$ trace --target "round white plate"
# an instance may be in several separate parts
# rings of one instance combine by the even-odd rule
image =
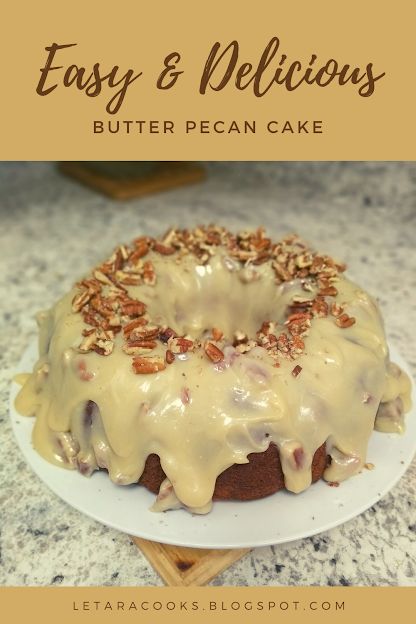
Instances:
[[[416,450],[416,408],[406,416],[407,429],[405,435],[373,433],[369,445],[367,461],[376,465],[372,471],[365,470],[334,488],[320,481],[301,494],[295,495],[285,491],[257,501],[247,502],[216,502],[208,515],[193,515],[183,510],[154,513],[148,510],[155,498],[144,487],[113,485],[105,472],[97,472],[89,479],[76,472],[62,469],[48,463],[32,448],[31,439],[33,419],[20,416],[14,408],[14,400],[20,386],[13,382],[11,392],[11,417],[14,433],[24,456],[34,471],[51,490],[71,506],[98,521],[128,534],[163,543],[200,548],[229,548],[252,547],[276,544],[311,536],[346,522],[366,510],[386,494],[406,471]],[[16,372],[27,372],[31,370],[37,355],[37,344],[31,344],[24,355]],[[396,351],[392,350],[391,358],[409,373],[409,368]]]

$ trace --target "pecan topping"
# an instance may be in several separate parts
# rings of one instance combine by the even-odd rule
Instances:
[[[174,337],[170,338],[168,342],[169,348],[172,352],[174,354],[186,353],[189,350],[193,348],[194,344],[192,340],[187,339],[183,337]]]
[[[91,350],[93,345],[94,345],[96,338],[96,333],[93,329],[84,339],[79,346],[78,349],[81,352],[87,352]]]
[[[154,250],[162,255],[171,255],[175,253],[175,249],[172,247],[165,245],[161,243],[155,242],[153,246]]]
[[[338,304],[334,302],[331,307],[331,314],[335,317],[336,317],[340,316],[343,312],[343,307]]]
[[[94,276],[96,280],[97,280],[101,283],[107,285],[112,285],[112,281],[101,271],[99,270],[95,270],[94,272]]]
[[[212,336],[214,340],[214,341],[218,341],[222,339],[223,337],[223,332],[217,328],[215,327],[213,328],[212,329]]]
[[[325,300],[319,296],[315,300],[312,305],[312,311],[315,316],[322,317],[326,317],[328,314],[329,307]]]
[[[142,239],[138,239],[136,242],[136,247],[135,249],[129,257],[129,261],[131,264],[135,264],[140,259],[146,255],[149,251],[149,246],[147,241]]]
[[[171,328],[153,322],[146,312],[146,305],[135,296],[141,287],[147,296],[147,288],[155,285],[157,278],[153,259],[160,261],[156,256],[174,256],[173,262],[180,264],[184,257],[191,254],[197,263],[207,264],[220,248],[223,253],[221,259],[225,268],[236,273],[243,284],[262,277],[261,265],[267,262],[273,270],[277,284],[288,282],[296,284],[305,292],[304,297],[298,289],[288,306],[286,322],[282,319],[265,320],[252,338],[239,330],[230,338],[236,353],[247,353],[259,345],[267,351],[278,367],[280,358],[294,360],[304,352],[309,329],[316,318],[332,316],[339,327],[345,328],[355,324],[355,319],[347,314],[338,302],[327,299],[338,295],[336,283],[345,266],[325,255],[317,254],[294,234],[274,243],[266,234],[263,228],[233,234],[224,228],[212,225],[197,227],[191,230],[171,228],[159,239],[142,236],[134,240],[130,246],[119,245],[109,258],[93,270],[90,277],[79,282],[72,303],[73,312],[81,315],[85,324],[78,351],[108,355],[114,350],[114,335],[121,333],[121,347],[126,354],[134,356],[134,372],[154,372],[174,362],[175,356],[199,349],[201,344],[189,336],[180,336]],[[202,346],[208,358],[215,363],[222,362],[225,353],[215,344],[228,339],[218,327],[213,326],[210,339]],[[163,357],[147,355],[160,344],[166,345]]]
[[[146,307],[144,303],[137,301],[130,300],[126,302],[121,305],[121,310],[122,314],[131,317],[137,317],[142,315],[146,312]]]
[[[166,352],[165,358],[167,363],[170,364],[174,362],[175,358],[175,356],[172,351],[168,349]]]
[[[123,284],[124,285],[138,285],[140,284],[142,280],[140,275],[138,274],[128,273],[124,271],[117,271],[115,275],[119,283]]]
[[[90,300],[92,296],[92,293],[91,293],[86,290],[80,293],[73,298],[72,303],[72,310],[75,312],[79,312]]]
[[[211,342],[206,342],[204,348],[206,354],[212,362],[217,363],[221,362],[224,358],[224,353],[215,345]]]
[[[275,324],[270,321],[264,321],[258,333],[258,334],[262,334],[266,335],[271,334],[274,329]]]
[[[165,361],[160,357],[135,357],[132,364],[133,370],[136,374],[151,374],[156,373],[165,369],[166,368]]]
[[[126,337],[129,337],[133,329],[144,325],[148,322],[145,318],[141,317],[132,321],[123,327],[123,332]]]
[[[149,349],[151,350],[157,347],[157,343],[153,340],[137,339],[139,340],[134,340],[128,341],[127,345],[130,347],[140,347],[144,349]]]
[[[129,355],[140,355],[145,354],[154,349],[157,345],[156,341],[137,340],[133,341],[129,341],[123,345],[123,351]]]
[[[345,313],[342,314],[336,318],[335,322],[338,327],[343,328],[347,328],[352,326],[356,322],[354,317],[350,317]]]
[[[129,335],[129,340],[149,340],[154,339],[158,336],[159,332],[159,327],[154,325],[141,325],[143,326],[138,326],[131,331]]]
[[[154,286],[156,282],[156,276],[153,265],[149,260],[149,262],[145,262],[143,268],[143,280],[145,284],[150,286]]]
[[[296,378],[301,373],[302,369],[303,368],[299,365],[297,365],[293,368],[292,373],[292,375]]]
[[[326,286],[328,287],[321,288],[318,293],[319,296],[336,296],[338,293],[337,289],[333,286]]]
[[[167,343],[171,337],[177,337],[177,335],[175,331],[169,327],[164,327],[166,328],[161,329],[159,334],[159,338],[163,343]]]
[[[107,332],[100,328],[98,328],[88,332],[79,346],[78,350],[83,353],[90,351],[94,351],[101,355],[107,356],[112,353],[114,346],[113,340],[114,336],[113,332],[109,331]]]
[[[244,332],[237,330],[234,334],[233,346],[236,347],[244,343],[247,343],[248,339],[248,336]]]

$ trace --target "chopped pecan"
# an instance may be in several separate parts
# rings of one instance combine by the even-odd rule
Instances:
[[[278,337],[277,342],[277,349],[283,353],[288,353],[289,351],[289,340],[286,334],[285,333],[281,333]]]
[[[335,322],[338,327],[343,328],[347,328],[352,326],[356,321],[354,317],[351,317],[344,313],[342,314],[336,318]]]
[[[78,287],[82,287],[87,289],[91,294],[95,294],[100,292],[102,289],[102,285],[99,281],[94,278],[90,278],[92,279],[85,279],[81,281],[78,285]]]
[[[268,251],[264,251],[260,253],[259,253],[253,261],[253,264],[257,266],[258,266],[265,263],[266,262],[270,259],[270,252]]]
[[[302,367],[299,365],[297,365],[293,368],[292,373],[292,374],[295,378],[298,377],[298,376],[302,370]]]
[[[174,228],[170,228],[164,235],[162,239],[163,244],[169,247],[176,237],[176,231]]]
[[[167,363],[170,364],[174,362],[175,358],[175,356],[173,352],[172,351],[168,349],[166,352],[165,358]]]
[[[129,300],[121,305],[122,314],[131,317],[136,317],[141,316],[146,312],[146,307],[144,303],[140,301],[136,300]]]
[[[288,331],[292,336],[297,335],[302,335],[308,332],[311,322],[308,318],[300,318],[292,320],[288,323]]]
[[[160,357],[155,356],[153,357],[135,357],[132,362],[133,370],[136,374],[151,374],[156,373],[165,369],[166,365],[164,359]]]
[[[91,298],[90,304],[91,308],[103,317],[108,318],[114,316],[114,311],[109,301],[104,298],[100,295],[97,295]]]
[[[328,315],[329,307],[327,303],[323,298],[319,297],[317,297],[313,303],[313,304],[311,309],[314,315],[320,317],[325,317]]]
[[[281,281],[289,281],[292,277],[292,276],[288,270],[283,266],[277,262],[272,262],[272,266],[275,272],[277,278]]]
[[[309,307],[313,305],[313,299],[312,299],[297,295],[295,295],[292,299],[291,306],[289,307],[296,307],[305,308]]]
[[[156,274],[153,265],[150,261],[148,261],[144,263],[143,272],[143,280],[146,285],[154,286],[156,283]]]
[[[296,259],[296,263],[299,268],[303,268],[310,267],[312,263],[312,258],[311,254],[307,253],[303,254],[300,254]]]
[[[326,286],[328,287],[321,288],[318,293],[319,296],[335,296],[338,294],[338,290],[333,286]]]
[[[235,255],[240,261],[244,262],[250,260],[255,260],[257,256],[257,252],[254,250],[250,250],[236,249],[233,255]]]
[[[101,283],[107,285],[113,285],[113,283],[109,278],[106,274],[105,276],[104,271],[96,269],[93,274],[95,278],[96,279]]]
[[[187,339],[183,337],[173,337],[168,340],[169,349],[175,354],[185,353],[189,350],[193,348],[194,344],[192,340]]]
[[[122,245],[119,246],[117,251],[119,252],[123,260],[125,261],[127,260],[129,256],[129,252],[126,246],[122,244]]]
[[[84,337],[89,336],[96,331],[94,328],[90,328],[92,329],[84,329],[82,332],[82,334]]]
[[[134,264],[143,257],[149,252],[149,245],[147,240],[141,239],[136,240],[136,245],[134,251],[129,255],[128,260],[129,264]]]
[[[97,335],[95,330],[91,330],[93,331],[89,332],[79,346],[78,349],[81,352],[87,352],[91,350],[97,338]]]
[[[157,344],[154,340],[150,340],[142,339],[144,340],[137,339],[139,340],[132,340],[127,342],[128,347],[139,347],[152,350],[152,349],[156,348]]]
[[[233,346],[235,347],[248,341],[248,335],[243,332],[239,330],[238,330],[234,332],[233,341]]]
[[[305,346],[304,342],[300,336],[296,335],[292,337],[291,344],[291,352],[297,355],[301,354],[304,350]]]
[[[119,270],[115,272],[115,276],[118,282],[124,285],[134,285],[132,286],[138,285],[141,283],[142,279],[140,275],[132,273]]]
[[[108,325],[108,328],[112,330],[114,334],[117,334],[121,332],[122,330],[122,326],[120,325],[112,325],[110,322]]]
[[[120,324],[121,322],[119,315],[115,314],[112,314],[112,315],[108,317],[108,324],[112,327],[120,327],[121,330]]]
[[[343,307],[335,302],[333,302],[331,308],[331,314],[336,317],[340,316],[343,312]]]
[[[123,332],[126,337],[130,337],[129,336],[133,329],[147,324],[148,320],[143,317],[139,317],[139,318],[133,320],[123,327]]]
[[[260,329],[257,333],[258,334],[262,334],[267,335],[274,331],[275,325],[273,322],[269,321],[264,321]]]
[[[290,314],[287,319],[285,323],[285,324],[289,324],[295,321],[306,321],[311,319],[312,317],[310,313],[311,312],[307,312],[303,311],[304,312],[295,312]]]
[[[271,246],[271,242],[270,238],[261,238],[256,240],[252,242],[252,244],[256,251],[261,252],[270,248]]]
[[[100,320],[96,315],[86,311],[84,311],[83,314],[83,319],[86,324],[91,325],[97,328],[100,324]]]
[[[134,341],[129,341],[123,345],[123,351],[129,355],[142,354],[154,349],[157,345],[156,341],[144,340],[132,340]]]
[[[217,363],[221,362],[224,358],[224,353],[215,345],[211,342],[206,342],[204,348],[206,354],[212,362]]]
[[[165,327],[160,330],[159,334],[159,338],[163,343],[167,343],[171,337],[177,337],[177,333],[172,329],[169,327]]]
[[[159,333],[159,327],[155,325],[142,325],[144,326],[139,326],[135,328],[131,331],[129,336],[130,340],[152,340],[158,337]]]
[[[113,265],[113,271],[117,272],[123,268],[125,258],[124,258],[122,253],[120,247],[116,249],[116,250],[111,258]]]
[[[215,327],[213,327],[211,332],[214,340],[217,341],[221,340],[223,337],[223,332],[219,329]]]
[[[94,293],[87,291],[89,290],[85,290],[75,295],[72,301],[72,308],[73,312],[79,312],[90,300],[93,294]]]
[[[176,250],[172,247],[163,244],[156,241],[153,245],[153,249],[160,254],[165,256],[174,254]]]
[[[113,351],[114,347],[114,342],[111,340],[98,340],[92,347],[92,349],[101,355],[106,356],[110,355]]]

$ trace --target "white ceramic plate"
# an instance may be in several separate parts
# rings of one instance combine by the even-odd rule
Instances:
[[[404,435],[373,433],[369,446],[367,460],[375,465],[375,470],[366,470],[336,487],[330,487],[321,480],[306,491],[297,495],[281,492],[261,500],[249,502],[216,502],[210,514],[203,516],[193,515],[183,510],[155,513],[148,510],[155,497],[143,487],[113,485],[105,472],[98,472],[88,479],[77,472],[58,468],[43,460],[31,446],[33,419],[20,416],[14,408],[14,402],[19,386],[13,382],[11,392],[11,416],[14,433],[25,458],[34,471],[51,490],[71,506],[98,521],[128,534],[163,543],[202,548],[227,548],[254,547],[282,543],[314,535],[346,522],[366,510],[386,494],[406,471],[416,450],[416,409],[407,415],[407,431]],[[17,372],[27,372],[31,370],[37,355],[37,344],[32,344],[24,354]],[[392,359],[409,373],[409,368],[396,351],[392,350]]]

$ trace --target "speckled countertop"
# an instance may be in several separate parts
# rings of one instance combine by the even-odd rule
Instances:
[[[347,261],[350,275],[379,297],[389,336],[416,373],[416,344],[414,336],[416,303],[416,163],[230,163],[206,165],[209,177],[204,183],[121,204],[110,201],[59,175],[54,166],[46,163],[4,163],[0,165],[0,415],[1,463],[0,471],[1,539],[0,583],[4,585],[162,585],[159,578],[127,536],[103,526],[70,508],[47,489],[25,464],[12,435],[8,412],[8,395],[12,372],[27,344],[37,334],[33,316],[37,310],[48,306],[69,288],[75,279],[111,250],[116,242],[127,241],[136,233],[160,234],[169,224],[189,225],[214,221],[237,229],[263,224],[275,235],[296,231],[323,250]],[[415,488],[416,466],[415,461],[398,485],[374,507],[342,526],[315,537],[278,546],[256,549],[214,580],[215,585],[416,585],[416,507]]]

